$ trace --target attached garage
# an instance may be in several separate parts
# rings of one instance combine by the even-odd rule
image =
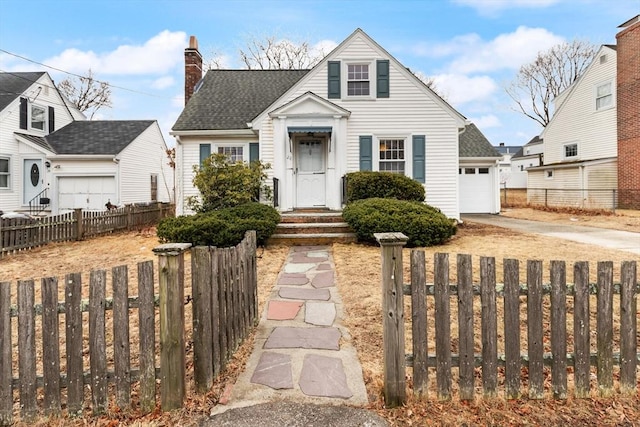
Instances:
[[[58,177],[58,207],[59,211],[80,208],[84,210],[96,211],[105,210],[105,205],[109,201],[114,204],[118,204],[116,180],[114,176],[75,176],[71,177]]]
[[[461,214],[480,213],[496,214],[500,212],[499,172],[498,163],[501,156],[474,124],[468,124],[459,137],[459,167],[458,171],[459,209]]]
[[[484,167],[468,166],[459,168],[460,213],[496,213],[495,204],[494,200],[495,196],[494,184],[495,180],[495,167]]]

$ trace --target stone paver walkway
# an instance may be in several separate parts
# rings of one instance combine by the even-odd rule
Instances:
[[[298,246],[291,249],[288,258],[279,275],[270,299],[267,303],[258,327],[254,348],[243,373],[225,398],[227,404],[215,406],[213,414],[220,413],[232,408],[254,405],[260,403],[283,400],[323,404],[346,404],[354,406],[367,405],[367,397],[360,364],[347,329],[342,325],[343,307],[335,284],[336,276],[330,246]]]

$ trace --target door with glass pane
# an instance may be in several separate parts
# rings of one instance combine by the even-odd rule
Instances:
[[[326,196],[325,192],[326,184],[326,169],[325,144],[322,139],[308,139],[301,139],[296,142],[296,207],[318,207],[326,205]]]

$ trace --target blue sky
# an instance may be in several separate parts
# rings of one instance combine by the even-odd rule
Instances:
[[[537,53],[565,40],[584,39],[596,44],[614,44],[618,25],[640,13],[640,0],[368,0],[319,1],[303,0],[262,1],[182,0],[0,0],[0,50],[0,64],[0,71],[48,71],[57,82],[65,78],[65,74],[19,58],[14,55],[76,74],[84,74],[91,67],[97,79],[112,83],[113,108],[98,111],[97,119],[158,119],[169,146],[175,143],[168,133],[183,107],[183,54],[190,35],[197,35],[201,53],[207,58],[217,54],[228,68],[240,68],[236,52],[252,37],[276,36],[296,41],[306,41],[325,50],[338,44],[357,28],[361,28],[410,70],[435,78],[438,89],[454,107],[478,126],[493,144],[522,145],[541,130],[536,123],[514,111],[504,88],[515,77],[519,67],[531,61]]]

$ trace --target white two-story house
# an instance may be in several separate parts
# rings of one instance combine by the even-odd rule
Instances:
[[[56,214],[78,208],[89,210],[104,210],[107,203],[115,205],[170,201],[173,188],[173,172],[168,165],[166,154],[167,147],[157,122],[153,120],[87,121],[83,115],[59,93],[48,72],[1,72],[0,77],[0,212],[24,212],[34,215]]]
[[[212,153],[226,153],[234,160],[248,161],[258,159],[271,165],[269,182],[273,182],[276,205],[284,212],[299,208],[320,207],[336,210],[342,209],[342,179],[346,173],[360,170],[387,171],[404,174],[424,184],[427,203],[439,208],[449,217],[459,219],[461,211],[461,199],[471,195],[480,202],[473,204],[473,211],[499,213],[499,198],[497,190],[497,156],[494,150],[470,149],[465,153],[479,153],[478,157],[464,157],[468,174],[473,168],[476,179],[460,179],[459,137],[469,123],[462,115],[436,94],[362,30],[357,29],[311,70],[210,70],[202,78],[202,60],[194,36],[185,52],[185,107],[170,132],[176,137],[177,181],[176,214],[191,213],[184,200],[199,193],[192,183],[194,166]],[[471,144],[489,143],[481,138],[470,138]],[[477,198],[478,191],[483,192],[487,197]]]
[[[616,46],[603,45],[583,74],[568,88],[554,100],[555,113],[539,137],[543,140],[543,165],[528,168],[528,201],[536,203],[545,203],[551,206],[562,206],[588,208],[612,208],[615,203],[615,192],[617,188],[616,77]]]

